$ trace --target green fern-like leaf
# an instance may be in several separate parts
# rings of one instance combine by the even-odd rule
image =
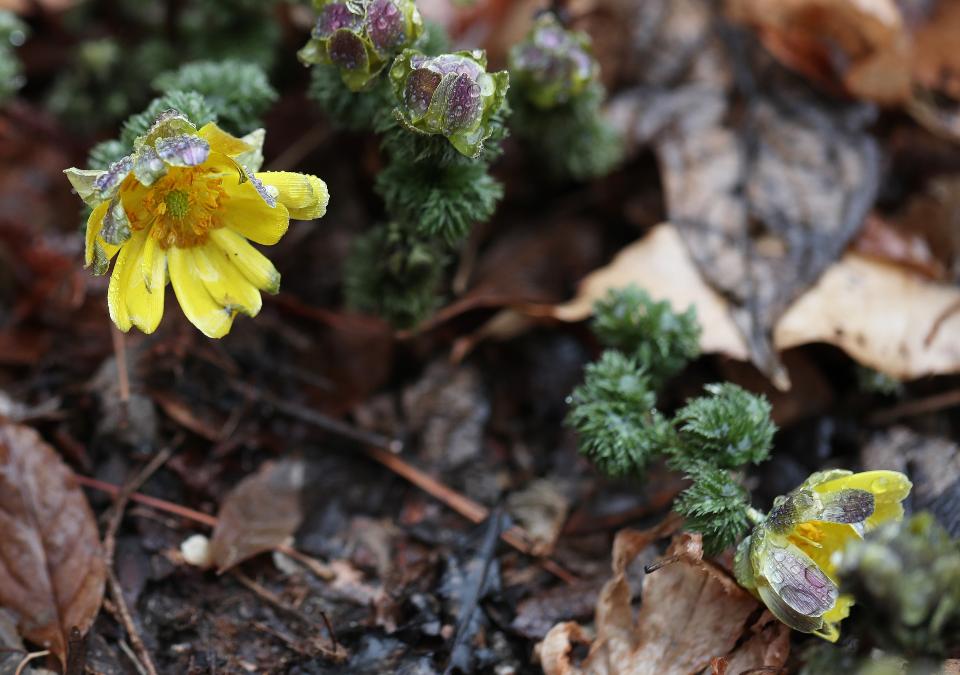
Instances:
[[[567,417],[567,424],[579,432],[580,451],[606,473],[612,475],[638,474],[654,455],[662,453],[676,442],[670,425],[655,408],[656,398],[648,373],[638,366],[636,360],[614,350],[607,350],[597,362],[586,366],[584,383],[575,389],[569,400],[571,409]]]
[[[385,318],[398,328],[411,328],[429,316],[439,305],[441,297],[440,291],[444,277],[446,257],[435,242],[409,233],[395,222],[377,227],[355,240],[345,266],[344,290],[347,304],[356,310],[373,313]]]
[[[771,406],[763,395],[755,395],[731,383],[707,385],[706,389],[710,396],[695,398],[676,413],[675,421],[685,453],[689,456],[724,468],[735,468],[748,463],[758,464],[768,457],[776,427],[770,418]]]
[[[511,127],[521,141],[534,155],[546,174],[556,179],[590,180],[605,176],[623,160],[624,139],[602,118],[601,104],[605,95],[602,87],[595,83],[587,92],[558,107],[544,110],[530,103],[519,88],[511,91],[510,101],[514,111],[511,120]]]
[[[161,92],[176,90],[185,91],[194,91],[202,95],[216,114],[219,122],[227,131],[239,135],[243,135],[261,126],[261,116],[277,98],[277,93],[270,84],[264,70],[257,64],[234,60],[219,61],[198,61],[183,65],[178,70],[163,73],[153,81],[153,88]]]
[[[400,221],[414,223],[418,234],[427,237],[440,237],[450,245],[460,241],[475,223],[486,221],[492,216],[503,193],[503,186],[488,173],[485,163],[474,162],[450,166],[440,169],[429,164],[408,165],[392,163],[378,175],[376,182],[377,191],[383,197],[388,213]]]
[[[654,302],[646,292],[633,285],[625,288],[611,290],[607,297],[596,303],[592,330],[604,345],[635,356],[638,362],[647,369],[653,379],[655,388],[660,388],[664,382],[684,368],[687,363],[699,355],[700,329],[693,306],[681,314],[675,313],[668,302]]]
[[[87,168],[92,169],[106,170],[113,164],[129,153],[129,148],[118,140],[106,140],[92,147],[88,156]]]
[[[160,114],[169,109],[176,109],[184,115],[196,126],[200,127],[208,123],[217,121],[217,116],[215,112],[202,95],[193,91],[171,90],[159,97],[154,99],[143,112],[132,116],[124,123],[121,133],[121,141],[127,148],[132,149],[134,141],[140,136],[146,133]]]
[[[355,131],[373,130],[377,125],[379,117],[392,118],[393,105],[388,84],[384,78],[379,78],[370,89],[360,92],[353,92],[344,84],[339,69],[331,65],[317,64],[311,67],[311,80],[307,93],[308,97],[316,101],[335,127]]]
[[[704,551],[709,555],[715,555],[735,544],[747,531],[750,523],[747,514],[750,505],[748,492],[731,476],[730,472],[704,462],[687,464],[686,477],[694,482],[674,501],[674,510],[685,518],[685,527],[703,535]]]

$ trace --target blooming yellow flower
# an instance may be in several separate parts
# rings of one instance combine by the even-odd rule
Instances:
[[[69,169],[65,172],[77,192],[93,209],[87,222],[85,263],[97,274],[105,274],[115,256],[108,294],[110,318],[124,332],[135,326],[147,334],[155,331],[163,315],[165,289],[168,279],[187,318],[208,337],[218,338],[228,333],[238,312],[254,317],[262,307],[261,292],[277,293],[281,277],[272,263],[250,243],[275,245],[288,229],[290,218],[308,220],[324,216],[329,198],[325,183],[315,176],[288,172],[260,172],[264,131],[258,130],[241,139],[228,134],[211,122],[199,130],[176,111],[167,111],[135,145],[134,152],[103,171]]]
[[[737,549],[735,568],[738,582],[758,596],[778,619],[798,631],[815,634],[832,642],[839,638],[839,622],[848,616],[854,598],[839,594],[835,554],[841,552],[850,539],[862,538],[865,533],[886,522],[901,519],[903,515],[902,501],[908,494],[913,484],[903,474],[891,471],[874,471],[858,473],[842,470],[831,470],[813,474],[803,484],[787,495],[777,498],[771,511]]]

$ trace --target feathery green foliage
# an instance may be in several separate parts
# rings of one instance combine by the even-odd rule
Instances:
[[[217,120],[217,114],[201,94],[191,91],[171,90],[154,99],[143,112],[131,116],[123,125],[120,140],[127,148],[132,149],[135,139],[148,131],[159,114],[169,109],[175,109],[179,111],[198,127]]]
[[[737,542],[746,532],[750,525],[747,513],[750,506],[749,493],[727,470],[705,462],[693,462],[685,461],[686,477],[692,481],[692,485],[680,494],[674,504],[674,510],[685,518],[686,527],[703,535],[704,551],[709,555],[716,555]]]
[[[277,98],[277,93],[269,83],[266,73],[258,64],[231,59],[219,62],[209,61],[199,61],[185,64],[175,71],[168,71],[158,76],[153,82],[154,89],[161,92],[178,90],[196,92],[202,95],[216,115],[220,125],[233,134],[243,135],[261,126],[261,116]]]
[[[670,421],[656,409],[658,389],[698,354],[700,329],[693,309],[677,315],[667,302],[653,302],[646,293],[636,287],[614,290],[596,304],[592,327],[599,340],[609,347],[597,362],[586,366],[584,383],[573,392],[566,423],[578,431],[580,452],[610,475],[641,474],[649,461],[663,458],[671,468],[683,471],[693,484],[678,497],[673,508],[685,517],[689,528],[702,533],[705,551],[714,555],[736,542],[749,527],[749,494],[733,471],[749,463],[758,463],[767,457],[776,428],[770,419],[771,405],[761,396],[754,395],[731,383],[707,385],[707,396],[692,399]]]
[[[318,64],[311,67],[311,79],[307,94],[309,98],[316,101],[335,127],[355,131],[370,130],[376,128],[378,116],[388,116],[392,107],[390,91],[385,80],[381,78],[374,83],[370,89],[360,92],[353,92],[343,82],[339,71],[334,65]]]
[[[112,139],[99,143],[91,148],[88,157],[87,168],[91,169],[106,170],[114,163],[121,159],[130,152],[130,149],[119,140]]]
[[[639,474],[652,457],[662,452],[674,442],[671,426],[655,408],[656,398],[649,375],[637,364],[636,360],[615,350],[606,350],[597,362],[587,365],[583,384],[576,388],[569,399],[571,406],[566,423],[580,433],[580,451],[606,473],[612,475]]]
[[[24,42],[28,33],[26,25],[11,12],[6,10],[0,10],[0,104],[11,97],[23,84],[22,68],[13,50]]]
[[[358,310],[375,313],[385,318],[397,327],[404,328],[415,326],[437,308],[441,298],[440,289],[444,276],[447,259],[445,252],[433,241],[410,234],[408,230],[394,223],[376,227],[355,240],[345,266],[344,290],[347,304]]]
[[[902,522],[892,522],[871,533],[863,540],[850,540],[838,566],[842,592],[855,594],[868,635],[886,650],[905,656],[942,658],[960,650],[960,540],[954,540],[930,513],[922,513]]]
[[[748,463],[757,464],[767,459],[776,427],[770,418],[771,406],[762,395],[754,395],[732,383],[709,384],[705,387],[710,396],[695,398],[676,413],[674,423],[677,427],[685,455],[727,469],[733,469]]]
[[[377,192],[383,197],[388,213],[401,221],[413,223],[418,234],[427,237],[438,237],[451,244],[455,244],[467,235],[474,223],[486,221],[493,215],[497,204],[503,195],[503,186],[488,173],[485,165],[473,162],[450,166],[444,169],[426,163],[409,165],[392,163],[377,176],[376,183]]]
[[[687,363],[699,356],[700,325],[697,321],[695,308],[691,306],[682,314],[675,313],[668,302],[654,302],[646,292],[632,285],[621,289],[612,289],[605,298],[596,302],[592,329],[602,344],[636,356],[638,362],[643,365],[653,378],[655,387],[659,389],[663,383],[681,371]]]
[[[544,110],[526,101],[518,90],[509,97],[514,112],[510,125],[523,144],[554,179],[590,180],[609,174],[624,158],[624,139],[603,119],[600,108],[605,95],[602,87],[596,82],[586,93],[558,107]]]

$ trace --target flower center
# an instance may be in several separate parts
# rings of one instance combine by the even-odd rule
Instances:
[[[179,190],[172,190],[166,194],[165,200],[166,208],[168,214],[175,219],[182,220],[188,214],[189,208],[189,198],[186,192]]]
[[[227,198],[220,176],[208,173],[210,169],[203,167],[173,168],[146,190],[142,200],[142,209],[128,208],[128,214],[132,214],[131,227],[136,230],[149,228],[149,235],[155,239],[161,248],[189,248],[201,245],[207,241],[209,231],[224,226],[222,208]]]

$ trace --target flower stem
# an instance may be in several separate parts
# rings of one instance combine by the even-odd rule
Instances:
[[[747,512],[747,516],[750,521],[753,525],[757,525],[761,523],[766,517],[763,513],[756,509],[752,507],[748,507]]]

